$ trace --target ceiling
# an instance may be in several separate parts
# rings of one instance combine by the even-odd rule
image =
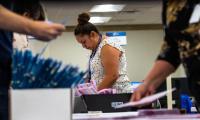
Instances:
[[[47,12],[48,18],[50,20],[55,22],[64,23],[68,26],[73,26],[77,24],[77,15],[83,12],[88,12],[94,5],[105,4],[124,4],[126,5],[123,10],[119,12],[99,13],[90,13],[91,16],[93,16],[112,17],[110,21],[109,22],[100,24],[101,25],[131,25],[152,24],[161,24],[161,14],[162,0],[83,0],[79,1],[73,0],[75,1],[61,0],[57,1],[47,0],[43,0],[42,2]]]

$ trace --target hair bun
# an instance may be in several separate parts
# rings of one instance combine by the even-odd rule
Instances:
[[[78,24],[82,25],[88,23],[88,22],[90,19],[90,15],[87,13],[81,13],[80,15],[79,13],[78,20]]]

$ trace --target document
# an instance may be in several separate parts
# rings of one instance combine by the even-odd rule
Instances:
[[[118,109],[116,108],[132,107],[135,107],[145,105],[153,102],[159,99],[160,98],[161,98],[165,96],[170,92],[176,91],[175,90],[175,88],[173,88],[173,89],[161,92],[150,96],[145,97],[138,101],[129,102],[124,104],[119,105],[114,108]]]

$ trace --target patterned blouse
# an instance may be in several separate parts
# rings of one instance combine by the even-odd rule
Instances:
[[[163,60],[167,61],[173,65],[176,69],[180,64],[181,63],[183,63],[184,68],[189,81],[189,86],[194,96],[200,101],[200,0],[163,0],[163,8],[162,19],[164,27],[165,32],[164,43],[163,43],[161,51],[157,59],[159,60]]]
[[[126,60],[125,51],[121,46],[116,44],[112,42],[107,41],[106,37],[104,36],[102,40],[97,49],[96,53],[92,59],[90,61],[91,79],[96,81],[97,86],[101,83],[104,77],[104,67],[103,67],[100,55],[101,55],[101,50],[105,45],[109,45],[117,49],[122,52],[122,54],[120,58],[119,69],[119,76],[115,83],[112,87],[112,88],[117,90],[115,91],[118,93],[127,93],[132,92],[131,87],[131,85],[129,79],[127,75],[127,65]]]

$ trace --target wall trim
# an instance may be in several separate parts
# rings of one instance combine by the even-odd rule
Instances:
[[[136,25],[97,25],[98,29],[101,31],[122,31],[137,30],[161,30],[162,28],[162,24],[138,24]],[[65,26],[66,28],[65,32],[73,32],[73,31],[75,27],[76,26]]]

